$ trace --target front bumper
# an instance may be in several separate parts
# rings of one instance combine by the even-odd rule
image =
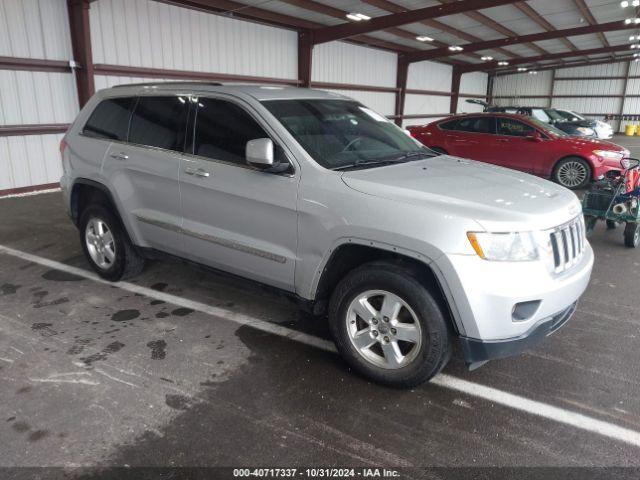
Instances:
[[[446,292],[456,323],[466,362],[474,363],[516,354],[561,327],[573,313],[575,305],[588,286],[594,261],[593,251],[587,242],[582,256],[574,266],[559,274],[551,273],[543,261],[525,262],[490,262],[473,255],[445,255],[435,262],[446,282]],[[518,312],[526,312],[521,317]]]
[[[517,337],[504,340],[490,341],[484,341],[476,339],[464,337],[459,338],[462,351],[466,362],[471,365],[480,363],[493,359],[503,358],[516,355],[535,345],[562,327],[571,318],[577,307],[577,302],[575,302],[568,307],[540,323],[536,325],[529,331],[524,334]]]

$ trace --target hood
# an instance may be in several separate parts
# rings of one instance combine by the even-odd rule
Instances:
[[[439,211],[448,215],[474,220],[488,231],[537,230],[555,227],[576,217],[581,211],[580,201],[570,190],[534,176],[501,167],[445,155],[423,160],[375,168],[345,172],[342,176],[343,182],[349,187],[362,193]]]

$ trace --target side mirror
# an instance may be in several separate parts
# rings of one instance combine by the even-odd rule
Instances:
[[[621,160],[621,165],[623,169],[628,170],[636,168],[640,165],[640,160],[632,158],[625,158]]]
[[[274,166],[274,145],[272,140],[268,138],[259,138],[247,142],[245,152],[246,156],[246,160],[248,164],[259,169],[266,169]]]

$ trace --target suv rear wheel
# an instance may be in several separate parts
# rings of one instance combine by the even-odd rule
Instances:
[[[332,295],[329,311],[329,321],[334,340],[340,353],[350,366],[363,375],[376,381],[390,386],[406,388],[415,386],[434,377],[444,366],[451,356],[451,342],[447,322],[432,294],[414,277],[409,269],[402,268],[390,263],[370,263],[354,270],[341,280]]]
[[[110,281],[116,281],[132,277],[140,273],[144,266],[144,259],[138,254],[118,220],[108,207],[101,204],[91,204],[85,209],[80,218],[79,227],[81,244],[86,257],[94,270],[103,278]]]

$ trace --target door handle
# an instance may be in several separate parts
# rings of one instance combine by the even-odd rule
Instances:
[[[121,152],[122,153],[111,154],[110,157],[119,160],[126,160],[130,157],[129,156]]]
[[[196,169],[192,167],[186,167],[185,170],[184,170],[186,174],[190,175],[194,175],[196,176],[205,178],[210,176],[210,173],[206,171],[201,168]]]
[[[497,139],[498,142],[506,143],[509,142],[509,139]]]

